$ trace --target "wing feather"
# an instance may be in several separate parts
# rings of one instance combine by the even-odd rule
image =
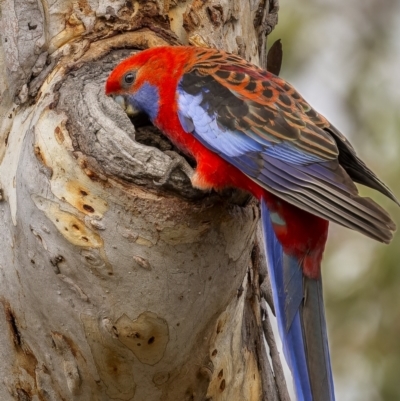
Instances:
[[[189,127],[192,134],[207,147],[235,166],[268,191],[296,206],[311,213],[361,232],[380,241],[389,242],[395,226],[388,214],[371,199],[360,197],[353,180],[377,189],[397,202],[393,194],[357,156],[349,143],[326,119],[315,112],[293,87],[281,79],[244,62],[236,56],[222,57],[219,52],[209,58],[205,55],[183,75],[178,87],[178,99],[179,115],[183,127]]]

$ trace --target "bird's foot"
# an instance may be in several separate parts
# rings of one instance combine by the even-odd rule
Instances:
[[[158,181],[153,181],[155,185],[160,186],[164,185],[168,181],[172,174],[175,169],[180,169],[191,180],[194,174],[194,170],[193,169],[186,160],[186,159],[174,151],[165,151],[164,153],[168,155],[171,159],[171,162],[164,174],[162,178]]]

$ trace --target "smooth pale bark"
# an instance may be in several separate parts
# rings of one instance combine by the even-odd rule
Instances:
[[[119,61],[134,51],[156,45],[186,43],[224,48],[255,62],[259,60],[259,39],[268,28],[268,6],[256,0],[208,2],[196,0],[190,2],[103,0],[70,1],[2,0],[1,7],[0,91],[1,95],[0,168],[1,203],[0,244],[0,400],[250,400],[278,400],[277,386],[267,358],[262,329],[260,284],[265,276],[265,268],[255,240],[259,214],[257,203],[238,193],[206,194],[192,188],[188,179],[178,170],[162,189],[152,182],[162,177],[171,159],[161,151],[172,148],[152,127],[135,128],[122,110],[103,94],[106,76]]]

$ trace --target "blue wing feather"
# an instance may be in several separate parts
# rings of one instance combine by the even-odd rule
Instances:
[[[284,142],[276,143],[272,141],[268,141],[265,137],[257,136],[253,133],[250,135],[246,135],[239,131],[230,130],[219,122],[217,113],[209,112],[207,108],[203,103],[203,94],[192,95],[185,92],[182,88],[178,87],[178,102],[179,110],[178,114],[180,121],[186,132],[190,132],[184,127],[187,127],[187,119],[191,121],[191,132],[201,141],[207,143],[207,147],[212,147],[215,152],[222,153],[227,157],[247,156],[246,161],[251,163],[251,156],[249,152],[260,152],[271,157],[275,157],[284,161],[296,164],[306,164],[320,162],[324,161],[319,157],[298,149],[291,143]]]
[[[202,88],[193,93],[188,93],[182,86],[178,84],[178,115],[183,127],[189,134],[193,135],[205,146],[219,155],[270,192],[298,207],[320,217],[359,231],[375,239],[388,243],[392,237],[391,231],[396,227],[387,213],[371,200],[359,197],[356,186],[336,160],[326,160],[315,154],[296,146],[296,141],[273,140],[269,141],[267,136],[256,135],[253,129],[245,131],[234,128],[234,123],[225,119],[207,103],[207,87]],[[235,95],[229,92],[233,98]]]

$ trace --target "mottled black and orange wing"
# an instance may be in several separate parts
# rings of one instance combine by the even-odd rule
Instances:
[[[218,110],[218,118],[221,124],[248,134],[254,133],[261,140],[265,139],[268,143],[280,143],[287,141],[297,148],[305,152],[325,160],[337,159],[338,151],[335,140],[322,129],[329,126],[327,120],[315,112],[293,87],[283,80],[262,70],[234,55],[220,52],[216,52],[202,60],[201,55],[195,66],[182,78],[181,87],[186,91],[195,91],[206,85],[209,92],[206,100],[209,104],[211,109]]]
[[[189,65],[178,86],[178,114],[183,127],[207,147],[217,153],[270,192],[301,208],[319,216],[359,231],[378,240],[388,242],[391,238],[394,225],[387,213],[371,200],[359,197],[351,176],[357,176],[354,180],[368,184],[368,179],[379,190],[389,196],[390,192],[356,156],[352,147],[329,123],[326,119],[315,112],[293,87],[280,78],[262,70],[236,56],[209,50],[199,50],[196,63]],[[344,152],[354,171],[349,173],[340,164],[340,151]]]

